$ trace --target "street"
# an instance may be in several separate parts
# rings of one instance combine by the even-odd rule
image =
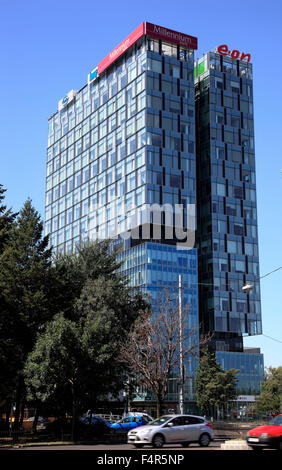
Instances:
[[[98,451],[134,451],[132,450],[141,451],[149,451],[147,452],[156,451],[160,451],[160,449],[155,449],[152,447],[148,446],[141,449],[136,449],[133,445],[127,444],[113,444],[83,445],[81,444],[73,445],[41,445],[33,446],[13,447],[12,450],[29,450],[27,451],[35,450],[39,451],[40,450],[70,451],[80,451],[85,450],[89,451],[93,450]],[[225,441],[221,440],[217,440],[210,443],[209,447],[201,447],[197,444],[190,444],[188,448],[183,448],[180,444],[172,445],[165,445],[161,450],[162,452],[167,451],[187,451],[191,450],[195,451],[199,450],[204,451],[220,450],[220,445]],[[7,450],[11,450],[11,448],[7,448]]]

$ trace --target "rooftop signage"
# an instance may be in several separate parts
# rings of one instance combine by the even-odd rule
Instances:
[[[145,34],[144,31],[144,23],[141,23],[136,29],[109,54],[98,64],[98,73],[99,75],[116,60],[125,52],[139,39]]]
[[[184,47],[192,49],[197,49],[197,38],[192,36],[181,33],[170,29],[146,22],[145,25],[145,34],[149,36],[164,40],[175,44]]]
[[[197,38],[160,26],[147,22],[143,22],[123,41],[99,63],[97,67],[92,70],[88,75],[88,84],[97,79],[102,72],[103,72],[120,57],[136,42],[144,35],[170,42],[180,46],[192,49],[197,49]],[[71,90],[67,95],[58,102],[58,111],[62,110],[69,103],[73,100],[76,94],[75,90]],[[228,50],[228,46],[219,46],[219,49],[225,50]],[[224,55],[227,55],[220,51],[218,51]],[[237,52],[240,54],[237,50],[232,52]]]
[[[251,56],[250,54],[241,53],[237,50],[230,51],[227,45],[220,45],[222,46],[218,46],[217,51],[220,54],[224,56],[230,55],[233,59],[238,59],[242,61],[245,60],[246,62],[250,62]]]
[[[62,109],[70,103],[74,98],[76,94],[75,90],[71,90],[68,94],[63,97],[58,103],[58,111],[62,110]]]
[[[192,49],[197,49],[197,38],[153,24],[147,22],[143,22],[124,40],[109,54],[103,59],[93,71],[88,74],[88,84],[94,80],[113,63],[136,42],[143,36],[147,35],[155,38],[164,40],[180,46]]]
[[[88,75],[88,84],[97,79],[98,77],[98,67],[97,67],[91,71]]]

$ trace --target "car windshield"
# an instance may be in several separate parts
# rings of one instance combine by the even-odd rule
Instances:
[[[282,426],[282,415],[278,415],[280,416],[277,416],[270,421],[269,424],[270,425]]]
[[[172,418],[170,417],[172,416],[163,416],[161,417],[149,422],[147,425],[160,426],[165,423]]]

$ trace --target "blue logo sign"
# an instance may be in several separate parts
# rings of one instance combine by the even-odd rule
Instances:
[[[91,71],[88,75],[88,83],[89,83],[94,80],[97,79],[98,75],[98,67],[95,68],[95,69]]]

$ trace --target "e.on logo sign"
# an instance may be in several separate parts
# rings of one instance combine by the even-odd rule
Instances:
[[[217,52],[224,56],[230,55],[233,59],[238,59],[242,61],[245,60],[246,62],[250,62],[251,56],[250,54],[241,53],[237,50],[230,51],[227,45],[222,45],[217,47]]]

